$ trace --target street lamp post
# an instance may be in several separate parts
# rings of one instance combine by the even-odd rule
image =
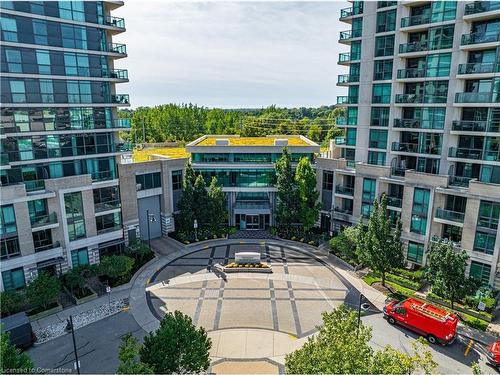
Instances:
[[[72,315],[70,315],[68,321],[67,319],[67,323],[66,330],[71,330],[72,336],[73,345],[74,349],[75,361],[75,366],[78,374],[80,374],[80,366],[78,358],[76,342],[74,330],[73,320],[72,319]]]
[[[357,328],[357,338],[359,335],[360,322],[361,314],[361,307],[363,299],[364,296],[361,292],[359,295],[358,311]]]
[[[196,219],[194,219],[193,226],[193,227],[195,231],[195,241],[198,241],[197,233],[198,223]]]
[[[148,246],[150,251],[151,251],[151,247],[150,226],[150,222],[156,222],[156,219],[154,214],[151,214],[149,213],[149,209],[146,210],[147,217],[147,221],[148,239]]]

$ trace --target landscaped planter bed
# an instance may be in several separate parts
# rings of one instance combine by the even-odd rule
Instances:
[[[46,310],[44,310],[40,311],[39,309],[35,310],[32,310],[28,312],[28,316],[31,322],[59,312],[63,310],[63,306],[58,303],[55,303],[51,305],[52,307]]]
[[[249,272],[254,273],[272,273],[272,271],[271,267],[266,264],[262,263],[258,264],[258,267],[257,265],[249,264],[241,264],[231,263],[223,267],[224,272],[227,273]]]

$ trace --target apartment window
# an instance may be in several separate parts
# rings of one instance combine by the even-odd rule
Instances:
[[[21,54],[19,50],[7,49],[5,48],[6,59],[8,70],[9,72],[14,73],[22,73]]]
[[[15,233],[17,232],[17,228],[15,214],[13,205],[5,205],[0,207],[0,235],[5,235]]]
[[[172,171],[172,190],[181,190],[183,186],[183,174],[182,170],[178,170],[176,171]]]
[[[352,37],[354,38],[363,36],[362,35],[362,28],[363,18],[356,18],[352,20],[352,24],[351,28],[352,32]]]
[[[1,257],[0,258],[3,260],[8,259],[19,256],[21,255],[20,250],[19,243],[17,235],[16,237],[4,238],[0,240]]]
[[[138,190],[143,190],[157,188],[161,187],[161,176],[160,172],[153,172],[155,173],[150,173],[146,174],[136,175],[136,184],[138,184]]]
[[[67,75],[78,76],[90,76],[89,59],[88,55],[81,54],[69,53],[65,53],[64,56],[65,71]]]
[[[455,20],[456,12],[457,1],[438,1],[432,3],[432,7],[431,22],[439,22],[451,20]]]
[[[410,231],[416,233],[424,235],[426,234],[427,221],[429,204],[430,195],[430,191],[427,189],[415,188],[414,191],[412,213]]]
[[[478,223],[477,226],[492,229],[497,229],[500,215],[500,203],[498,203],[487,201],[481,201],[479,211]]]
[[[352,43],[351,41],[350,59],[353,60],[360,60],[361,58],[361,41],[353,41]]]
[[[42,103],[53,103],[54,101],[54,94],[53,85],[51,80],[40,80],[39,83],[40,87],[40,91]]]
[[[387,147],[387,131],[385,130],[376,130],[372,129],[371,131],[370,129],[369,142],[369,147],[371,148],[386,149]]]
[[[429,49],[432,50],[452,48],[453,44],[454,25],[436,27],[429,29]]]
[[[62,43],[65,48],[87,49],[87,43],[86,28],[78,26],[68,25],[61,24]]]
[[[474,278],[482,282],[484,286],[489,284],[489,282],[491,271],[491,266],[480,262],[475,261],[471,261],[470,269],[469,272],[469,276]]]
[[[109,186],[111,187],[106,187],[93,190],[93,194],[94,204],[96,207],[96,211],[106,209],[111,209],[120,207],[120,199],[119,190],[118,186]]]
[[[474,246],[473,250],[479,252],[485,253],[493,256],[496,237],[496,233],[487,233],[479,231],[476,231],[475,237]]]
[[[347,125],[357,125],[358,109],[357,107],[348,107],[347,110]]]
[[[387,127],[389,124],[389,120],[390,108],[384,107],[372,107],[371,110],[371,120],[370,125],[373,126],[382,126]]]
[[[46,21],[38,20],[33,20],[32,19],[34,40],[35,44],[47,45],[48,44],[48,40],[47,25]]]
[[[115,212],[113,213],[107,214],[96,217],[96,228],[98,234],[105,233],[118,230],[122,228],[121,221],[121,216],[120,212]]]
[[[68,229],[69,240],[72,241],[86,236],[83,207],[82,196],[82,192],[76,192],[64,194],[65,209],[66,213],[66,217]]]
[[[362,201],[365,202],[372,204],[375,199],[376,193],[376,180],[374,179],[368,178],[364,178],[363,181],[363,186]]]
[[[389,83],[385,84],[374,84],[372,90],[372,101],[373,103],[382,104],[389,104],[391,99],[391,85],[392,84]]]
[[[333,172],[329,171],[323,171],[323,175],[322,188],[323,190],[332,191],[333,189],[333,176],[334,178]]]
[[[3,285],[5,290],[13,290],[22,289],[26,285],[25,281],[24,272],[22,267],[2,272],[2,277]]]
[[[72,268],[76,268],[80,266],[88,265],[89,263],[88,251],[87,248],[81,248],[83,249],[79,249],[71,251]]]
[[[38,217],[39,218],[47,215],[47,200],[45,199],[38,199],[36,200],[28,201],[28,208],[30,219],[32,223],[36,221]]]
[[[53,246],[51,230],[47,229],[48,230],[44,230],[33,232],[32,236],[34,244],[35,252],[38,252],[48,250],[52,248]]]
[[[376,37],[375,44],[375,57],[384,56],[392,56],[394,53],[394,35],[389,35],[387,36],[380,36]]]
[[[26,94],[25,85],[24,81],[10,80],[10,87],[12,102],[15,103],[25,103],[26,101]]]
[[[396,11],[395,9],[393,10],[385,11],[377,13],[377,22],[376,31],[377,33],[393,31],[395,30],[396,22]]]
[[[82,81],[67,81],[67,85],[68,103],[91,103],[92,101],[91,83]]]
[[[374,69],[374,80],[392,80],[393,61],[394,60],[375,60]]]
[[[480,180],[481,182],[494,183],[499,184],[500,182],[500,167],[483,165],[481,169]]]
[[[377,1],[377,8],[383,8],[392,6],[397,5],[397,1]]]
[[[426,77],[444,77],[449,76],[450,72],[451,60],[451,53],[444,54],[436,54],[427,56],[427,60]]]
[[[381,165],[381,166],[385,165],[386,158],[386,154],[385,152],[381,152],[369,151],[368,154],[368,164],[377,165]]]
[[[362,203],[361,208],[361,213],[362,217],[368,219],[373,211],[373,205],[371,204],[366,203]]]
[[[356,129],[347,129],[346,134],[346,145],[351,146],[355,146],[356,144],[356,136],[357,134]]]
[[[59,14],[61,18],[78,21],[85,21],[85,17],[84,2],[78,1],[59,1]]]
[[[424,249],[424,245],[419,243],[411,242],[411,240],[408,244],[407,255],[407,260],[418,264],[422,264],[423,260]]]
[[[2,39],[9,42],[16,42],[18,41],[17,36],[17,24],[15,19],[8,18],[2,16],[2,18],[0,19],[2,35]]]

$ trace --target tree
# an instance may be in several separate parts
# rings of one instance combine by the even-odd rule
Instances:
[[[298,198],[298,191],[294,177],[294,174],[291,163],[291,157],[286,147],[282,150],[282,155],[275,164],[276,174],[277,203],[276,220],[280,226],[287,227],[293,223],[296,217]]]
[[[339,235],[335,237],[330,240],[330,245],[334,252],[357,262],[358,260],[358,256],[356,251],[357,247],[357,243],[359,238],[360,232],[362,233],[362,226],[357,225],[355,226],[346,227]]]
[[[432,286],[432,291],[440,296],[450,300],[452,309],[455,302],[462,299],[468,294],[472,293],[480,286],[477,280],[466,277],[467,262],[469,258],[465,250],[455,251],[451,242],[445,243],[439,242],[431,247],[427,261],[428,267],[426,273],[427,278]]]
[[[43,308],[45,311],[50,305],[56,301],[59,295],[61,288],[60,281],[56,277],[52,276],[45,272],[40,272],[37,278],[30,282],[27,287],[26,292],[29,302],[36,308]]]
[[[19,292],[12,290],[7,290],[9,291],[0,292],[0,300],[1,312],[2,316],[7,316],[22,311],[24,304],[25,306],[25,301],[23,295]]]
[[[205,226],[208,221],[211,214],[208,209],[208,194],[205,181],[202,175],[198,175],[195,182],[194,186],[193,195],[193,205],[194,219],[196,219],[198,223],[198,228]],[[193,225],[193,223],[190,224]]]
[[[63,277],[63,282],[65,286],[69,288],[71,293],[73,294],[77,291],[82,289],[85,285],[85,279],[81,274],[78,269],[70,269]]]
[[[211,341],[203,327],[198,328],[193,324],[191,318],[179,311],[172,313],[167,313],[160,323],[160,328],[154,332],[145,337],[143,346],[140,351],[140,355],[141,361],[151,367],[155,373],[165,374],[176,373],[198,373],[207,370],[210,364],[209,351],[212,345]]]
[[[303,156],[300,160],[297,166],[295,176],[295,180],[298,187],[299,207],[299,219],[303,225],[305,232],[308,232],[315,224],[318,219],[320,210],[320,204],[318,200],[319,196],[319,193],[316,188],[316,174],[308,158]]]
[[[182,232],[187,233],[191,232],[193,224],[194,218],[194,202],[193,198],[194,192],[193,186],[190,182],[186,175],[183,186],[183,191],[181,196],[178,202],[178,207],[179,213],[176,215],[175,220],[176,226],[178,231]]]
[[[133,258],[123,255],[112,255],[103,257],[99,265],[99,274],[105,276],[111,279],[117,279],[128,274],[132,269],[135,262]]]
[[[285,364],[287,373],[296,374],[300,373],[311,374],[315,373],[342,374],[410,374],[417,371],[428,374],[434,372],[437,367],[429,350],[424,350],[425,340],[415,346],[415,353],[411,355],[397,351],[389,346],[380,351],[375,352],[369,344],[372,329],[361,324],[358,330],[356,313],[342,306],[330,312],[323,312],[323,325],[319,327],[319,332],[313,336],[299,349],[285,356]]]
[[[142,345],[138,343],[137,339],[130,333],[128,333],[122,337],[122,343],[119,348],[119,356],[120,364],[117,370],[117,374],[155,374],[152,368],[146,364],[140,361],[139,356]]]
[[[195,172],[190,162],[189,161],[186,165],[184,183],[184,185],[189,185],[192,187],[194,187],[195,183],[197,177]]]
[[[209,214],[208,218],[210,228],[214,231],[218,231],[220,226],[227,223],[226,198],[221,186],[217,183],[217,177],[213,176],[208,191],[208,206]]]
[[[0,333],[0,373],[4,374],[13,373],[30,373],[30,371],[33,367],[33,363],[27,353],[23,353],[13,345],[10,342],[10,333],[3,332],[3,329]],[[17,370],[19,371],[12,371]]]
[[[401,239],[401,223],[398,218],[395,230],[391,226],[391,220],[387,212],[387,198],[385,194],[382,194],[381,202],[374,200],[374,208],[369,219],[367,232],[362,235],[357,250],[361,261],[368,266],[374,271],[380,273],[382,277],[382,285],[385,285],[385,276],[387,272],[394,268],[403,266],[404,260],[403,249]]]

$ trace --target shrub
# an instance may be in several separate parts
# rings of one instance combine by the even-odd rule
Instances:
[[[408,279],[417,282],[421,283],[424,277],[424,270],[422,269],[417,270],[413,271],[407,269],[401,268],[396,268],[391,271],[391,273]]]
[[[408,288],[415,290],[417,290],[421,287],[420,283],[416,282],[400,276],[391,274],[392,273],[388,273],[387,275],[386,273],[386,279],[402,286]]]
[[[82,290],[85,285],[85,279],[79,271],[78,269],[72,269],[67,272],[67,273],[63,275],[62,279],[63,285],[67,287],[71,292],[74,295],[77,290]]]
[[[0,293],[0,303],[2,316],[6,316],[14,314],[22,311],[25,304],[24,296],[19,292],[11,290],[9,291],[5,291]]]
[[[488,326],[488,322],[485,321],[477,318],[466,315],[462,315],[461,317],[464,324],[473,328],[478,329],[484,331],[486,331]]]
[[[136,240],[130,244],[125,250],[125,254],[132,257],[140,263],[141,263],[146,260],[149,260],[152,256],[152,251],[150,250],[148,245],[139,240]]]
[[[132,258],[122,255],[113,255],[109,256],[103,257],[99,266],[99,274],[107,277],[112,279],[116,279],[123,276],[127,275],[132,269],[135,262]]]
[[[28,284],[26,291],[27,296],[30,303],[36,308],[43,308],[44,311],[52,304],[56,301],[59,295],[61,287],[60,281],[55,277],[48,274],[42,271],[38,276],[38,277]]]

